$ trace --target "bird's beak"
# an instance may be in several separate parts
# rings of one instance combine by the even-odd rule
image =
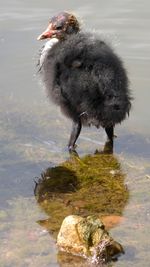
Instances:
[[[47,28],[42,34],[38,36],[37,40],[41,40],[49,38],[55,37],[56,31],[57,30],[53,30],[52,25],[51,23],[50,23]]]

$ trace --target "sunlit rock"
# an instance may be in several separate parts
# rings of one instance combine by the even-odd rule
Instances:
[[[70,215],[65,218],[61,226],[57,239],[57,244],[60,249],[69,253],[86,257],[91,258],[93,262],[103,261],[107,261],[111,260],[116,257],[121,253],[123,253],[123,249],[121,245],[117,242],[113,240],[113,239],[105,229],[104,225],[98,216],[89,216],[85,218],[75,215]]]

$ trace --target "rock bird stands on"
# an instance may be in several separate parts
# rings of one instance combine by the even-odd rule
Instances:
[[[75,150],[75,144],[81,130],[82,125],[87,126],[93,125],[99,128],[100,126],[104,128],[108,137],[108,139],[113,145],[114,130],[114,126],[124,120],[129,113],[131,106],[130,99],[131,101],[130,93],[128,87],[128,80],[126,71],[121,60],[107,44],[94,34],[80,31],[80,26],[75,16],[66,12],[62,12],[57,15],[52,17],[47,28],[38,38],[37,40],[50,39],[45,45],[41,52],[39,63],[40,65],[40,71],[49,96],[53,102],[60,106],[63,113],[73,121],[73,125],[68,145],[69,152]]]

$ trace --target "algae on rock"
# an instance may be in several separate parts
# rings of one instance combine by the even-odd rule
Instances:
[[[83,216],[96,215],[100,216],[109,215],[117,215],[121,216],[129,198],[129,193],[127,188],[124,183],[125,176],[121,169],[120,164],[117,159],[113,154],[106,154],[96,153],[98,154],[84,156],[83,158],[73,157],[61,164],[55,167],[46,169],[41,175],[41,178],[36,182],[35,191],[36,198],[40,206],[51,218],[38,222],[56,236],[63,220],[67,215],[73,214]]]
[[[113,240],[113,239],[105,229],[104,225],[98,216],[89,216],[85,218],[75,215],[70,215],[65,218],[61,226],[57,239],[57,244],[60,249],[69,253],[86,257],[92,257],[92,261],[98,262],[101,261],[105,261],[107,262],[118,256],[119,254],[124,253],[122,246],[117,242]]]

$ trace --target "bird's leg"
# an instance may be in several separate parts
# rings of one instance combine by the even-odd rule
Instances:
[[[72,129],[69,142],[68,144],[68,148],[70,152],[74,151],[75,149],[75,143],[80,133],[82,125],[81,126],[81,121],[79,118],[78,121],[74,121],[72,127]]]
[[[106,141],[103,149],[103,153],[106,154],[113,154],[113,143],[109,140],[107,141]]]
[[[114,132],[114,127],[112,126],[108,127],[106,127],[105,130],[106,133],[109,141],[113,144]]]

